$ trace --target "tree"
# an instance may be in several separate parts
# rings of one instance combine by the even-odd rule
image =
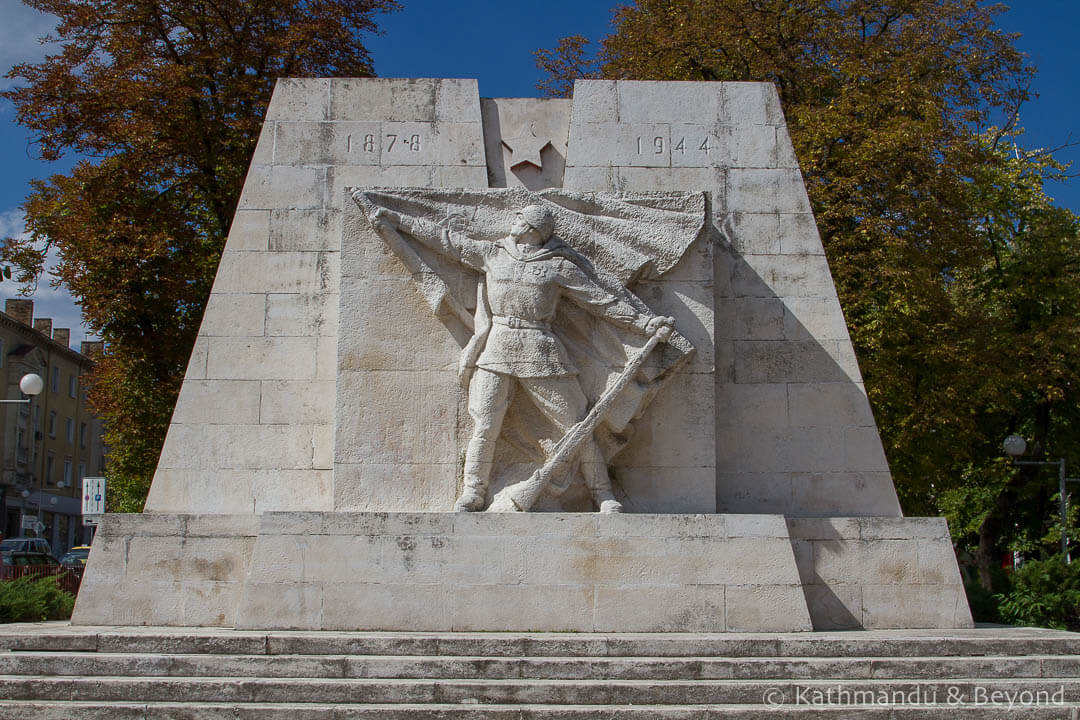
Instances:
[[[568,94],[574,76],[656,80],[770,81],[776,84],[903,506],[908,514],[948,513],[957,538],[978,547],[981,565],[987,567],[994,552],[1044,533],[1052,493],[1036,473],[1018,473],[1001,459],[1000,441],[1010,430],[1028,430],[1037,451],[1052,445],[1055,453],[1075,453],[1080,369],[1076,216],[1053,206],[1042,185],[1061,171],[1049,155],[1014,152],[1019,114],[1034,71],[994,21],[1001,8],[970,0],[640,0],[615,11],[613,31],[590,57],[586,39],[575,35],[538,54],[538,65],[549,74],[540,86],[547,94]]]
[[[54,281],[68,286],[90,328],[107,343],[92,383],[91,400],[106,421],[113,509],[138,510],[142,506],[275,78],[293,76],[371,76],[371,59],[361,43],[362,34],[375,30],[374,15],[397,8],[393,0],[24,0],[25,4],[60,17],[56,32],[62,50],[39,63],[17,65],[8,76],[25,83],[1,94],[15,104],[18,121],[35,133],[42,159],[53,160],[70,151],[86,157],[69,173],[34,182],[24,205],[29,239],[8,239],[1,255],[20,269],[19,280],[31,283],[42,271],[45,252],[52,248],[59,259]]]
[[[975,232],[987,250],[983,265],[957,271],[950,288],[951,299],[964,322],[956,329],[958,338],[975,351],[958,357],[954,367],[942,379],[956,385],[965,380],[969,388],[961,404],[970,418],[970,430],[956,442],[966,441],[965,464],[956,468],[956,479],[935,494],[936,506],[947,513],[955,529],[971,536],[982,584],[990,590],[992,570],[1002,550],[1015,550],[1045,555],[1057,551],[1061,529],[1057,523],[1057,474],[1046,468],[1011,466],[1001,458],[1001,439],[1016,431],[1030,440],[1029,458],[1080,457],[1080,242],[1080,220],[1072,212],[1054,206],[1044,190],[1045,181],[1062,176],[1064,169],[1045,151],[1025,153],[1008,141],[1014,138],[983,135],[989,159],[971,180],[969,204],[983,213]]]

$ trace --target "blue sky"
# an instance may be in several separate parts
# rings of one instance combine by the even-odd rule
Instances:
[[[596,40],[609,32],[612,0],[453,0],[402,0],[405,10],[382,18],[385,35],[367,39],[380,77],[477,77],[482,97],[535,97],[539,76],[532,53],[535,49],[554,46],[560,37],[578,32]],[[1034,88],[1039,95],[1022,113],[1026,148],[1055,147],[1080,139],[1080,105],[1075,77],[1075,30],[1080,20],[1080,4],[1074,0],[1013,0],[1013,8],[1000,18],[1001,28],[1022,34],[1017,44],[1040,69]],[[71,158],[52,165],[37,161],[28,134],[15,124],[13,106],[0,100],[0,212],[0,237],[22,232],[19,206],[27,192],[29,180],[68,169]],[[39,60],[46,50],[36,40],[51,30],[51,19],[23,6],[18,0],[0,0],[0,75],[17,62]],[[55,327],[71,326],[74,343],[83,338],[78,311],[62,289],[54,289],[43,279],[35,296],[37,316],[53,316]],[[1080,213],[1080,178],[1047,189],[1059,204]],[[1080,147],[1057,152],[1059,159],[1073,162],[1080,172]],[[10,280],[0,285],[0,297],[12,297],[16,288]],[[0,78],[0,89],[11,82]]]

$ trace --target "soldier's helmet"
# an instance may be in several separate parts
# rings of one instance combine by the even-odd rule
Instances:
[[[520,211],[521,218],[537,231],[538,231],[545,241],[553,234],[555,222],[553,213],[545,207],[541,205],[528,205]]]

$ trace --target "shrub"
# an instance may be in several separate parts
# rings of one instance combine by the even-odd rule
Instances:
[[[1080,560],[1070,565],[1066,563],[1062,555],[1058,554],[1042,560],[1029,561],[1013,573],[1009,592],[993,596],[998,600],[998,612],[1003,622],[1015,625],[1029,625],[1076,631],[1080,629]]]
[[[56,578],[51,576],[42,578],[25,577],[8,581],[0,581],[0,623],[17,622],[35,622],[49,620],[64,620],[70,618],[74,604],[74,596],[59,587]]]

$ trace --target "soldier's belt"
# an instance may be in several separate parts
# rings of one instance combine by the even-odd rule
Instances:
[[[506,316],[500,316],[496,315],[491,318],[493,323],[516,329],[527,329],[550,330],[550,322],[541,320],[529,320]]]

